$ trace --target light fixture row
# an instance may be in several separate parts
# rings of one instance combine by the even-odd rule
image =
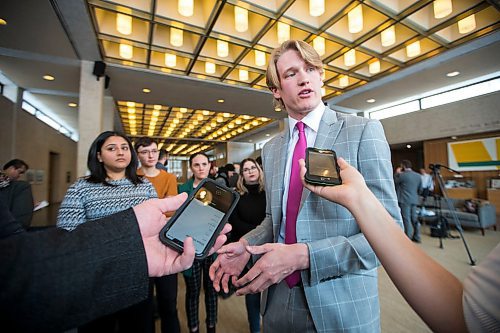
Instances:
[[[177,111],[171,111],[168,120],[160,122],[163,127],[161,135],[166,138],[186,139],[190,136],[194,136],[198,139],[215,140],[220,140],[224,141],[239,135],[271,121],[271,119],[264,117],[256,117],[245,115],[238,116],[228,113],[221,113],[205,110],[198,112],[194,111],[189,113],[187,108],[180,107]],[[128,128],[131,135],[138,135],[138,119],[144,120],[143,116],[139,117],[136,110],[136,103],[130,101],[125,103],[126,107],[126,113],[122,110],[122,120],[127,120],[124,125],[128,124]],[[165,107],[161,105],[153,105],[153,109],[149,118],[148,116],[149,123],[147,127],[139,126],[147,130],[147,136],[154,136],[159,129],[160,113]],[[180,128],[181,120],[184,127]]]

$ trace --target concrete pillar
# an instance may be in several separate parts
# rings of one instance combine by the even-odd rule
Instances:
[[[103,130],[104,126],[103,116],[104,102],[104,76],[97,80],[97,77],[92,74],[93,70],[94,62],[82,60],[81,64],[79,102],[79,139],[77,153],[77,177],[84,176],[87,172],[87,157],[90,146],[94,140]]]
[[[17,139],[18,115],[22,110],[23,96],[25,89],[17,86],[17,90],[16,103],[13,105],[11,121],[12,120],[11,126],[12,130],[10,143],[11,141],[10,153],[11,159],[18,158],[16,149],[17,143]]]
[[[116,111],[115,102],[113,97],[109,96],[104,96],[103,109],[103,124],[102,129],[103,131],[114,130],[114,119]]]

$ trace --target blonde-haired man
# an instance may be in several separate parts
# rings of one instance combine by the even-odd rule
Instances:
[[[382,202],[388,211],[401,226],[401,219],[394,187],[389,148],[379,121],[338,113],[325,106],[321,99],[323,69],[320,57],[310,45],[302,41],[287,41],[272,52],[267,71],[267,83],[274,97],[288,112],[288,122],[285,131],[268,142],[263,149],[262,156],[266,182],[267,216],[260,225],[236,242],[226,245],[218,251],[219,255],[211,270],[214,286],[226,289],[229,277],[233,277],[235,286],[240,288],[236,294],[243,294],[264,291],[261,304],[264,332],[380,332],[380,316],[377,280],[377,269],[379,262],[350,212],[344,207],[326,200],[297,185],[298,156],[304,156],[305,147],[332,149],[362,173],[368,186]],[[237,280],[241,271],[253,254],[254,264],[247,274]]]

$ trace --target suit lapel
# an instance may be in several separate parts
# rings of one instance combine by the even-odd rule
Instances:
[[[327,107],[320,122],[320,124],[314,146],[316,148],[329,149],[333,149],[334,144],[341,129],[343,124],[343,119],[338,119],[335,112]]]
[[[334,145],[342,127],[344,120],[337,118],[336,112],[326,107],[320,123],[318,131],[314,145],[315,148],[325,149],[329,149],[333,150]],[[302,194],[301,201],[301,209],[304,202],[310,194],[309,190],[305,189]]]
[[[275,163],[273,163],[274,167],[277,172],[273,172],[272,187],[274,189],[278,189],[278,191],[273,191],[273,195],[272,202],[273,202],[272,209],[273,224],[280,226],[282,218],[282,203],[284,188],[284,175],[286,163],[289,138],[288,126],[285,126],[285,131],[282,132],[279,139],[276,143],[274,155],[272,156],[276,156]]]

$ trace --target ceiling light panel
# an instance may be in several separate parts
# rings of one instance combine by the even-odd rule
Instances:
[[[418,32],[409,28],[402,24],[397,24],[391,25],[381,29],[380,33],[375,34],[374,36],[363,43],[362,46],[372,51],[379,53],[384,53],[392,49],[396,48],[410,39],[418,36]],[[395,39],[395,43],[391,45],[387,46],[382,46],[382,32],[388,29],[390,27],[394,27]]]
[[[205,75],[208,77],[221,78],[223,74],[227,71],[229,67],[222,64],[211,59],[201,59],[197,61],[196,61],[193,67],[191,76],[196,77],[197,77],[198,74]],[[206,65],[207,62],[216,66],[212,68],[212,65]],[[206,70],[208,66],[210,68],[209,69],[208,73]],[[213,69],[213,72],[210,70],[211,69]]]
[[[339,0],[333,1],[329,0],[325,0],[325,12],[320,16],[311,16],[309,12],[309,0],[296,0],[291,4],[283,15],[283,16],[301,24],[303,26],[312,28],[314,30],[318,29],[327,23],[331,18],[335,16],[345,8],[352,1],[346,0]]]
[[[112,36],[129,39],[139,42],[146,43],[148,42],[148,38],[150,26],[149,22],[146,20],[131,16],[133,11],[128,10],[123,13],[109,11],[97,8],[95,10],[95,16],[100,33]],[[125,34],[117,30],[117,24],[118,14],[121,14],[122,17],[126,17],[130,19],[130,34]]]
[[[408,56],[407,51],[407,47],[417,41],[412,40],[406,43],[406,45],[395,52],[388,55],[388,57],[399,61],[405,63],[411,60],[425,55],[433,51],[439,49],[440,45],[428,38],[424,38],[419,41],[420,47],[420,51],[418,55],[412,57]]]
[[[158,69],[163,69],[164,73],[167,69],[172,71],[170,72],[172,73],[180,74],[184,73],[191,60],[191,59],[185,57],[171,52],[167,52],[151,51],[151,57],[150,61],[151,65]],[[175,66],[168,66],[167,61],[168,55],[166,58],[166,54],[175,56]]]
[[[226,42],[228,47],[228,55],[224,57],[220,56],[217,47],[218,39],[214,38],[208,38],[203,46],[202,50],[200,52],[200,56],[219,60],[223,62],[227,62],[229,65],[235,61],[245,50],[245,47],[239,45],[228,41]]]
[[[287,25],[289,29],[289,33],[290,37],[289,39],[293,39],[304,40],[310,36],[310,32],[297,28],[293,26],[288,23],[280,22],[278,21],[269,29],[259,41],[259,45],[261,45],[273,49],[281,44],[278,39],[278,33],[279,31],[278,26],[282,23]]]
[[[235,23],[235,6],[228,3],[225,4],[213,28],[212,32],[219,34],[223,34],[229,36],[249,42],[255,40],[257,35],[262,29],[270,20],[264,16],[252,11],[248,11],[248,29],[245,31],[240,31],[236,30]]]
[[[152,43],[154,46],[171,50],[177,52],[193,53],[200,40],[201,35],[179,27],[178,25],[174,26],[169,26],[159,24],[155,25]]]
[[[228,76],[226,81],[230,80],[235,81],[239,81],[239,83],[249,85],[260,77],[263,73],[259,73],[252,71],[251,71],[246,68],[240,68],[238,69],[234,69]],[[245,75],[245,70],[248,78],[244,81]]]
[[[351,33],[349,30],[349,23],[348,14],[344,15],[334,24],[325,31],[327,33],[333,36],[337,36],[341,38],[350,42],[353,42],[357,39],[362,35],[376,28],[388,18],[379,12],[374,10],[367,6],[361,5],[362,11],[363,22],[363,26],[361,31],[356,33]],[[359,6],[354,2],[351,10],[355,10]]]
[[[383,73],[392,69],[397,71],[397,66],[389,62],[378,59],[370,59],[369,61],[363,64],[363,66],[356,70],[355,73],[356,73],[363,77],[371,77],[382,74]],[[376,69],[378,66],[380,70],[376,71]],[[379,65],[375,64],[378,62]],[[370,69],[371,66],[371,71]]]
[[[328,65],[339,68],[344,70],[348,70],[349,68],[354,67],[362,63],[363,63],[372,58],[372,57],[367,54],[355,49],[350,49],[345,51],[343,54],[332,61],[328,63]],[[352,58],[353,50],[354,50],[355,58],[353,59],[354,61],[354,65],[349,62],[348,62],[346,66],[346,58],[350,58],[349,56],[350,54]]]
[[[147,51],[143,45],[132,43],[125,41],[121,43],[117,42],[108,41],[104,40],[102,43],[104,51],[106,57],[114,59],[120,61],[128,61],[125,64],[131,63],[132,64],[135,62],[145,64],[147,63]],[[127,45],[125,46],[119,46],[121,45]],[[127,57],[132,56],[129,58]]]
[[[464,34],[459,31],[458,23],[450,25],[439,31],[435,34],[447,42],[452,43],[464,38],[479,31],[487,29],[492,26],[492,22],[498,21],[499,17],[499,12],[492,7],[487,7],[479,11],[469,15],[461,15],[458,17],[462,20],[466,20],[469,16],[474,15],[475,25],[476,25],[474,29]]]
[[[156,3],[156,14],[161,18],[173,21],[187,24],[190,26],[197,27],[203,29],[207,26],[209,20],[216,6],[218,1],[214,0],[193,0],[193,15],[188,17],[181,14],[178,9],[178,0],[158,0]]]

